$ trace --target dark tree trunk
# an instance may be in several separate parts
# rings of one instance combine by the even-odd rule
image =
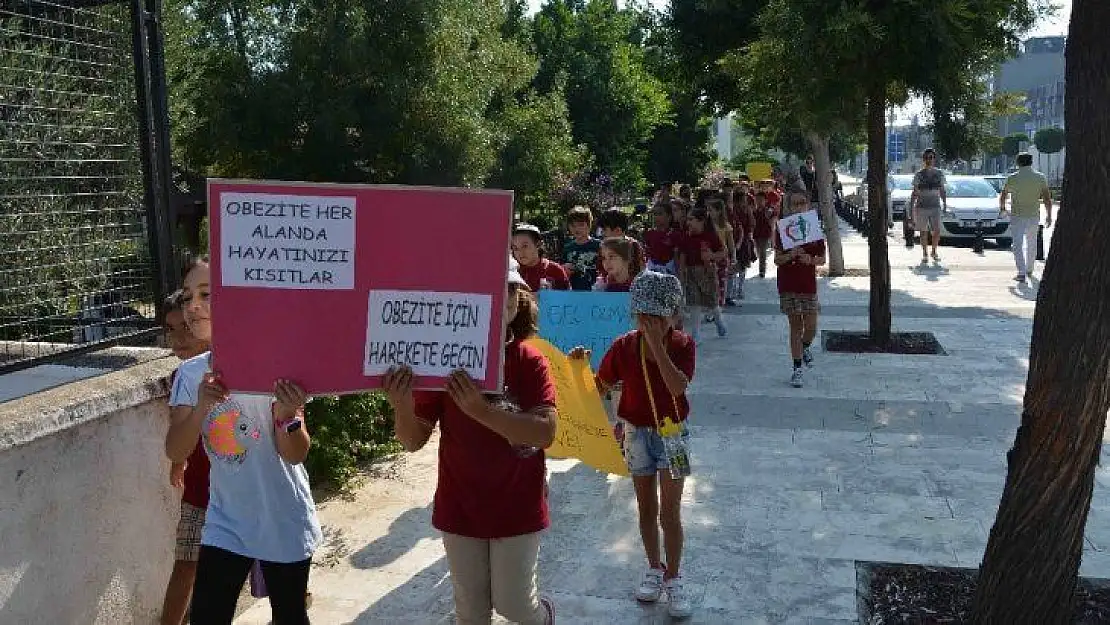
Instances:
[[[1037,623],[1046,625],[1072,623],[1074,594],[1082,552],[1083,538],[1110,399],[1110,257],[1106,253],[1106,242],[1110,237],[1110,178],[1106,171],[1106,156],[1110,146],[1110,111],[1105,106],[1110,90],[1105,71],[1110,65],[1110,4],[1104,0],[1074,0],[1066,55],[1066,108],[1068,157],[1065,166],[1064,200],[1039,295],[1034,319],[1029,371],[1021,423],[1008,458],[1008,471],[1002,498],[985,553],[974,604],[974,620],[981,624]]]
[[[867,128],[868,146],[868,207],[870,290],[869,299],[869,336],[875,342],[883,346],[889,342],[891,331],[891,282],[887,240],[888,224],[887,220],[886,123],[886,86],[882,84],[871,85],[868,100]]]

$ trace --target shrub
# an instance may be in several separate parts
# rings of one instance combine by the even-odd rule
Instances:
[[[400,451],[400,446],[394,438],[392,411],[384,395],[375,393],[333,397],[317,397],[306,405],[306,418],[313,440],[306,466],[313,484],[328,489],[343,490],[357,473],[360,465]]]

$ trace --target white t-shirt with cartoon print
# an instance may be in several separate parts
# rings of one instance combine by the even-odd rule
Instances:
[[[280,457],[274,437],[271,396],[232,394],[228,400],[216,406],[206,417],[201,428],[201,437],[210,462],[210,498],[201,543],[255,559],[271,562],[290,563],[308,559],[319,545],[322,535],[309,485],[307,471],[302,464],[292,465]],[[201,381],[209,365],[209,352],[186,361],[179,367],[170,398],[170,406],[196,406]]]

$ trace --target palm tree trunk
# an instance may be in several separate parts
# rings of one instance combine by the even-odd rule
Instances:
[[[1034,623],[1047,625],[1071,623],[1084,533],[1110,400],[1110,257],[1105,252],[1105,242],[1110,235],[1110,179],[1105,174],[1105,156],[1110,146],[1110,113],[1105,106],[1107,91],[1104,69],[1110,65],[1110,40],[1103,35],[1110,27],[1110,4],[1102,0],[1074,0],[1066,58],[1066,89],[1067,143],[1073,154],[1065,163],[1064,202],[1068,209],[1060,214],[1035,313],[1029,370],[1021,424],[1008,457],[1008,471],[1002,498],[983,560],[974,607],[974,622],[984,624]]]
[[[868,143],[868,194],[870,290],[869,297],[869,336],[875,342],[883,346],[889,342],[891,333],[891,282],[887,235],[886,142],[886,121],[885,116],[886,84],[871,85],[868,97],[867,129]]]

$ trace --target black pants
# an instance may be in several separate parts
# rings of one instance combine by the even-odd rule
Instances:
[[[190,625],[231,625],[235,615],[236,605],[252,564],[252,559],[216,547],[202,546],[200,553],[190,612]],[[311,558],[299,562],[289,563],[261,562],[261,568],[270,600],[273,625],[309,625],[305,600],[308,582]]]

